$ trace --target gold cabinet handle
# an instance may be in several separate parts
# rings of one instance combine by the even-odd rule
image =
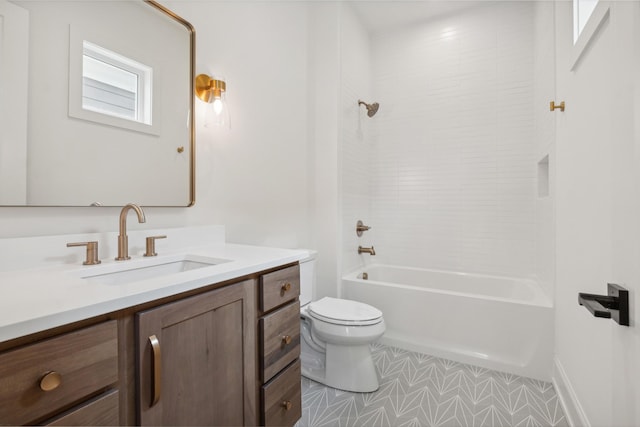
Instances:
[[[284,335],[282,338],[282,342],[284,347],[285,346],[291,343],[292,339],[293,338],[289,335]]]
[[[281,403],[281,406],[287,411],[289,411],[292,407],[293,406],[291,401],[287,400]]]
[[[288,281],[281,286],[281,295],[283,295],[288,291],[291,289],[291,285]]]
[[[150,407],[152,407],[159,401],[161,393],[161,353],[160,344],[158,339],[155,334],[149,337],[149,342],[151,346],[152,357],[151,366],[152,382],[151,386],[152,390],[152,396],[151,403]]]
[[[39,383],[40,389],[46,392],[51,391],[55,389],[61,385],[62,378],[61,374],[55,371],[50,371],[43,375]]]

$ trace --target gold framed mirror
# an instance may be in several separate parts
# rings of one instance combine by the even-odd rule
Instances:
[[[0,100],[0,206],[121,206],[130,202],[146,206],[191,206],[195,201],[195,154],[194,103],[195,33],[192,25],[154,0],[108,0],[66,1],[0,0],[0,91],[4,96]]]

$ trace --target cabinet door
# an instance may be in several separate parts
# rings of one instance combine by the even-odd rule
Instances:
[[[248,280],[142,312],[136,315],[138,339],[138,382],[139,386],[138,413],[140,425],[226,425],[256,425],[256,353],[254,281]]]

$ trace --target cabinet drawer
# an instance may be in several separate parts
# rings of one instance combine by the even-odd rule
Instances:
[[[0,354],[0,420],[2,424],[16,425],[32,423],[80,400],[89,395],[118,381],[118,355],[117,322],[113,320],[56,337]],[[60,381],[58,386],[45,392],[42,387],[47,388],[47,381],[57,376]],[[49,388],[54,386],[49,382]],[[45,378],[48,373],[52,374]]]
[[[281,373],[268,383],[262,386],[261,392],[262,402],[264,410],[262,422],[263,426],[292,426],[300,419],[302,414],[301,405],[301,366],[299,358]]]
[[[260,319],[261,345],[261,364],[264,383],[272,377],[291,362],[299,357],[300,353],[300,305],[298,301],[284,307]]]
[[[300,274],[299,265],[290,267],[265,274],[260,277],[260,311],[265,312],[296,298],[300,292]]]
[[[119,398],[118,391],[111,391],[107,393],[99,396],[51,421],[46,424],[48,426],[112,426],[119,425]]]

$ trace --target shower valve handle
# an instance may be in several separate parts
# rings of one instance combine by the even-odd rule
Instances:
[[[371,229],[371,227],[369,226],[364,225],[364,223],[360,220],[358,220],[357,223],[356,228],[356,232],[358,237],[361,237],[364,231],[367,231]]]

